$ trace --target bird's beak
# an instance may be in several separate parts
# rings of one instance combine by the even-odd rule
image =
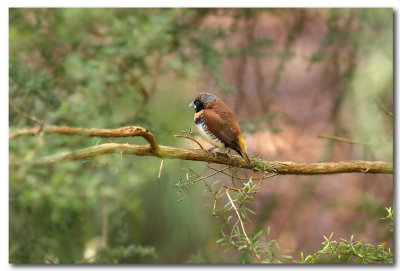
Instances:
[[[189,107],[191,107],[195,109],[196,109],[196,104],[195,106],[194,101],[192,101],[189,105]]]

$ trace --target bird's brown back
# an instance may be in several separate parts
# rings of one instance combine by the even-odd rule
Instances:
[[[224,142],[229,147],[235,150],[241,149],[241,146],[244,142],[241,133],[239,124],[233,112],[222,100],[219,100],[207,106],[204,111],[204,115],[203,115],[209,130],[212,133],[218,138]]]

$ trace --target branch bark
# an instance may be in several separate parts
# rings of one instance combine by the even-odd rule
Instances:
[[[28,135],[34,136],[41,132],[41,131],[49,133],[58,134],[71,135],[75,134],[80,135],[84,135],[92,137],[133,137],[138,136],[142,137],[149,143],[151,148],[153,151],[158,149],[158,144],[153,134],[146,129],[138,126],[128,126],[120,128],[112,129],[85,128],[81,128],[65,126],[45,126],[44,128],[40,127],[36,128],[25,128],[17,131],[10,135],[8,139],[13,139],[21,136]]]
[[[176,159],[198,161],[220,164],[251,169],[264,168],[270,171],[274,168],[274,173],[281,174],[313,175],[322,174],[349,173],[353,172],[368,173],[378,173],[393,174],[393,166],[391,163],[379,161],[346,161],[315,163],[299,163],[288,161],[269,161],[252,158],[252,165],[247,164],[240,156],[234,155],[230,158],[225,154],[221,153],[217,153],[216,157],[210,152],[200,149],[190,149],[158,145],[155,138],[151,132],[144,128],[136,126],[125,127],[114,129],[78,128],[62,126],[49,126],[44,128],[42,132],[71,135],[75,134],[100,137],[130,137],[139,136],[144,138],[150,144],[142,145],[107,143],[77,150],[72,152],[58,154],[41,158],[33,162],[33,166],[42,167],[65,161],[70,161],[82,159],[89,159],[101,155],[116,153],[120,153],[129,155],[148,156],[152,156],[164,159]],[[33,135],[38,134],[39,128],[25,128],[13,134],[18,136],[27,135]],[[9,138],[16,138],[17,136],[11,137]]]

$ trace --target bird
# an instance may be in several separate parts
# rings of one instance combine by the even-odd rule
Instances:
[[[215,151],[212,149],[219,148],[227,148],[235,150],[248,164],[252,164],[247,152],[247,147],[242,135],[239,124],[232,110],[219,98],[215,95],[207,92],[201,92],[189,105],[189,107],[193,107],[195,111],[194,121],[199,132],[202,137],[214,147],[206,149],[216,155]],[[230,159],[229,150],[226,153]]]

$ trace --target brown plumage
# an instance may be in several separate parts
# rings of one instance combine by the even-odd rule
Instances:
[[[239,124],[233,112],[223,101],[213,94],[207,93],[200,93],[196,98],[189,106],[194,108],[196,112],[194,118],[197,127],[202,137],[212,145],[219,148],[231,148],[237,152],[244,158],[247,163],[252,164],[247,153],[247,149],[246,144],[241,134]]]

